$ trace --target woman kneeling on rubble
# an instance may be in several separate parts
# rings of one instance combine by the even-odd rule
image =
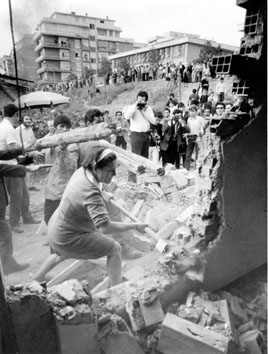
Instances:
[[[116,155],[109,149],[99,146],[92,146],[87,156],[84,160],[81,167],[72,176],[65,190],[59,206],[51,218],[48,225],[48,237],[50,245],[55,253],[50,255],[35,275],[34,279],[42,281],[46,273],[63,260],[68,258],[85,259],[94,259],[107,256],[107,270],[111,287],[121,282],[121,251],[119,243],[104,234],[114,234],[134,229],[143,233],[147,224],[141,223],[132,223],[114,222],[110,220],[105,206],[104,197],[107,201],[107,192],[101,190],[100,183],[109,184],[116,173]]]

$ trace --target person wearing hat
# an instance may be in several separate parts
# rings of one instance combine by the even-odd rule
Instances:
[[[191,132],[186,135],[187,143],[186,155],[185,160],[184,167],[188,170],[190,170],[190,165],[193,151],[195,150],[196,154],[196,161],[198,157],[198,141],[200,137],[204,134],[204,130],[205,122],[204,118],[198,115],[198,107],[195,105],[191,105],[189,109],[189,111],[190,117],[188,118],[187,125]]]
[[[48,237],[50,245],[55,253],[50,255],[35,275],[34,279],[39,280],[43,280],[46,273],[56,265],[65,259],[69,258],[84,259],[95,259],[107,256],[107,270],[110,281],[110,285],[113,286],[121,282],[121,249],[119,244],[106,234],[116,234],[124,231],[133,230],[143,233],[147,224],[143,223],[130,223],[111,221],[105,205],[105,199],[108,200],[112,196],[102,190],[102,184],[109,184],[116,173],[116,155],[109,149],[97,145],[90,148],[80,168],[73,174],[64,192],[59,206],[52,216],[48,225]]]

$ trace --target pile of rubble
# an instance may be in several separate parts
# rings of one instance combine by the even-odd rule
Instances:
[[[28,306],[30,297],[35,298],[35,306],[37,300],[49,306],[55,317],[62,354],[78,352],[82,354],[97,354],[102,352],[106,354],[145,353],[181,354],[196,353],[241,353],[262,354],[266,353],[267,322],[267,283],[259,283],[256,296],[250,301],[233,295],[226,291],[211,293],[200,290],[196,292],[190,291],[183,302],[170,304],[163,310],[158,289],[149,287],[135,298],[128,299],[125,307],[126,313],[121,313],[111,306],[110,311],[100,303],[96,304],[91,295],[86,282],[81,283],[76,280],[68,280],[47,290],[45,285],[35,282],[25,285],[10,286],[7,292],[8,303],[13,304],[28,297]],[[28,312],[33,310],[28,307]],[[40,321],[44,320],[40,317]]]

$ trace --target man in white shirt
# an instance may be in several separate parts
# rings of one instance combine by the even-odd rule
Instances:
[[[31,142],[35,141],[35,136],[32,129],[32,120],[30,116],[27,115],[23,117],[23,123],[16,128],[16,131],[19,142],[20,140],[20,145],[29,144],[31,144]],[[41,189],[36,188],[34,184],[35,184],[34,173],[32,173],[28,172],[26,176],[26,181],[28,182],[29,186],[29,190],[34,191],[38,191]],[[43,153],[34,152],[33,152],[26,154],[29,156],[35,159],[36,159]]]
[[[5,177],[6,184],[10,195],[10,223],[12,230],[19,233],[23,232],[23,229],[19,227],[19,223],[21,212],[23,217],[24,223],[37,223],[38,221],[33,218],[29,210],[29,199],[25,190],[26,186],[25,179],[23,178],[19,178]],[[14,104],[10,104],[4,107],[4,117],[0,124],[0,150],[5,151],[18,148],[20,147],[20,142],[18,138],[17,133],[14,126],[18,124],[19,120],[17,115],[18,109]],[[16,159],[7,161],[10,164],[17,165],[18,163]],[[23,189],[27,197],[22,198]],[[0,163],[6,163],[6,161],[0,161]]]
[[[137,98],[136,102],[128,107],[125,112],[125,118],[130,121],[131,143],[131,151],[134,153],[147,158],[149,157],[150,135],[150,124],[157,125],[152,108],[147,104],[148,98],[148,93],[145,91],[141,91],[137,93]],[[136,174],[129,174],[129,180],[136,182]]]
[[[224,101],[224,97],[227,91],[226,86],[225,82],[224,84],[224,79],[225,78],[221,77],[219,82],[217,84],[215,88],[215,89],[218,99],[219,102],[223,102]]]
[[[198,115],[198,107],[195,105],[191,105],[189,109],[189,112],[190,116],[188,119],[187,124],[190,129],[190,133],[188,134],[187,135],[187,144],[186,157],[184,167],[188,170],[190,170],[191,159],[193,151],[195,150],[196,154],[196,161],[198,157],[198,141],[200,137],[204,134],[204,130],[205,122],[204,118]]]

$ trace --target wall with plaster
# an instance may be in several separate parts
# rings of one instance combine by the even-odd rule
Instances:
[[[267,145],[267,113],[264,107],[260,112],[255,120],[241,131],[231,142],[222,142],[224,179],[224,186],[223,191],[225,227],[212,251],[207,256],[208,263],[206,268],[205,281],[204,285],[207,289],[214,290],[224,286],[234,280],[265,263],[267,259],[267,161],[266,143]]]

